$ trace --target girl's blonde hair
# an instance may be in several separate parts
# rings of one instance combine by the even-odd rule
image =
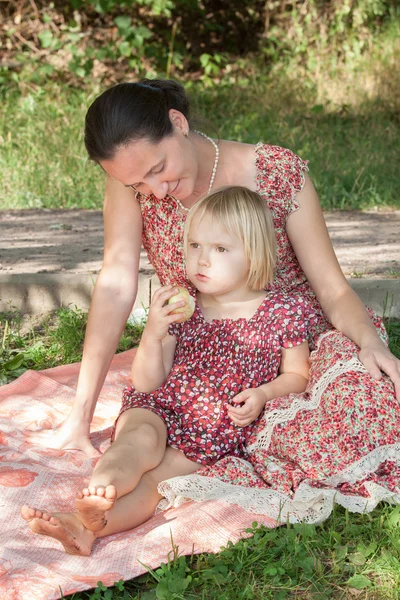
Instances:
[[[263,290],[273,278],[276,259],[276,242],[273,221],[265,199],[258,194],[245,187],[235,186],[222,188],[201,199],[190,210],[185,224],[184,237],[185,252],[187,252],[188,237],[191,224],[195,216],[201,220],[206,215],[213,219],[230,233],[238,238],[243,242],[246,255],[250,264],[249,273],[247,283],[252,290]]]

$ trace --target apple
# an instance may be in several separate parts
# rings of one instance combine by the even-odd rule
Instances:
[[[168,300],[168,304],[177,303],[175,302],[184,301],[185,305],[177,308],[169,314],[176,315],[180,314],[182,315],[179,320],[174,322],[180,323],[190,319],[194,311],[195,307],[195,301],[193,297],[189,293],[186,289],[182,287],[178,287],[178,293],[173,296]]]

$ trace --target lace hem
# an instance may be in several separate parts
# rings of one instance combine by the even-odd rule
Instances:
[[[313,386],[309,394],[308,398],[294,394],[289,395],[289,398],[293,398],[293,402],[288,408],[282,409],[277,409],[264,412],[263,420],[267,425],[257,433],[255,441],[247,446],[247,451],[250,453],[257,448],[261,448],[265,450],[269,448],[274,428],[278,425],[293,420],[299,411],[304,410],[314,410],[319,407],[322,395],[330,384],[334,382],[337,377],[349,371],[367,372],[365,367],[356,356],[351,359],[346,361],[338,361],[329,369],[324,374]],[[329,331],[319,337],[317,348],[314,352],[317,352],[322,339],[329,335],[333,335],[335,331]]]
[[[394,504],[400,504],[400,489],[393,492],[374,482],[365,482],[364,486],[370,497],[343,494],[333,486],[345,481],[354,482],[365,478],[378,469],[383,462],[390,460],[400,466],[400,443],[378,448],[349,467],[324,481],[324,487],[315,488],[309,480],[302,481],[293,497],[271,489],[249,488],[226,483],[218,479],[201,476],[196,474],[184,477],[178,477],[162,482],[158,487],[159,493],[163,495],[167,502],[164,508],[176,507],[187,501],[222,500],[229,504],[236,504],[253,514],[263,514],[275,520],[277,524],[303,522],[318,524],[328,518],[335,502],[352,512],[361,513],[370,512],[382,501]],[[237,459],[245,469],[252,470],[251,464],[242,459]]]

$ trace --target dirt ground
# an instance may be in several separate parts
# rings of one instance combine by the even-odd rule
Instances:
[[[28,210],[0,210],[0,274],[55,273],[65,272],[74,273],[98,273],[101,267],[103,248],[103,224],[101,211],[69,210]],[[400,211],[378,212],[334,212],[325,214],[328,229],[340,264],[347,277],[383,279],[382,278],[400,279]],[[143,250],[141,264],[142,273],[150,273],[152,269]]]

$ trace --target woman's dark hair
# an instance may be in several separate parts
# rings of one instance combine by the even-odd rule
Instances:
[[[153,143],[157,143],[172,133],[173,129],[169,116],[169,110],[173,108],[179,111],[188,119],[189,115],[189,104],[184,88],[179,84],[170,80],[143,79],[136,83],[121,83],[105,91],[90,106],[86,115],[84,141],[90,159],[96,162],[113,158],[118,150],[135,140],[146,139]]]

